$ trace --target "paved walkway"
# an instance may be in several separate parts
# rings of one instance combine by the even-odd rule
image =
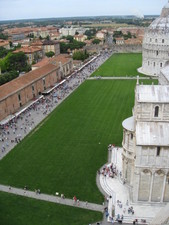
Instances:
[[[104,206],[102,205],[91,203],[80,201],[75,203],[72,199],[63,198],[42,193],[38,194],[32,191],[21,189],[13,187],[2,185],[0,185],[0,191],[9,193],[17,195],[22,196],[39,200],[56,203],[65,205],[70,206],[86,209],[94,211],[103,212],[104,210]]]
[[[133,76],[133,77],[128,76],[116,77],[114,76],[110,77],[112,76],[108,77],[101,77],[95,76],[97,77],[90,77],[86,79],[91,80],[100,80],[98,79],[105,80],[137,80],[137,76]],[[153,78],[147,77],[139,77],[139,80],[156,80],[159,78],[155,77],[151,77]]]
[[[134,222],[132,221],[138,218],[138,222],[141,223],[141,219],[145,219],[147,223],[150,223],[159,211],[164,208],[165,204],[160,204],[162,205],[156,204],[132,203],[131,199],[130,198],[130,188],[126,184],[124,185],[119,175],[114,178],[112,178],[107,175],[105,176],[101,174],[100,177],[100,184],[103,189],[107,194],[108,196],[112,195],[112,204],[108,204],[109,210],[110,213],[115,205],[115,215],[114,219],[116,219],[118,214],[120,215],[120,218],[123,214],[123,222],[130,223]],[[122,152],[122,148],[112,148],[111,153],[112,153],[111,162],[115,165],[119,172],[122,171],[122,158],[121,154]],[[134,214],[128,213],[128,208],[130,207],[132,206],[134,210]],[[118,204],[118,199],[122,203]],[[109,163],[106,165],[108,166],[111,164]]]

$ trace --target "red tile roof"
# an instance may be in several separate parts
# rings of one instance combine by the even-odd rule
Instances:
[[[32,53],[36,52],[41,51],[41,49],[37,47],[29,46],[25,46],[21,48],[14,51],[13,53],[23,52],[26,53]]]
[[[21,90],[25,87],[29,85],[50,73],[56,70],[58,67],[52,64],[48,64],[36,70],[32,71],[29,72],[24,75],[13,80],[1,86],[0,87],[0,101],[1,101],[11,95]]]
[[[52,57],[53,58],[45,58],[43,59],[39,62],[33,65],[33,67],[41,67],[49,63],[54,63],[56,64],[60,62],[61,62],[63,66],[64,64],[69,62],[70,60],[70,56],[67,54],[60,54],[60,55]]]

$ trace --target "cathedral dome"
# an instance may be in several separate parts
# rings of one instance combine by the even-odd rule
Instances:
[[[169,59],[169,7],[169,1],[162,9],[160,17],[159,17],[153,21],[149,27],[145,30],[145,32],[142,49],[143,58],[142,63],[142,67],[138,69],[138,71],[144,74],[154,76],[159,76],[160,72],[160,71],[166,64]]]

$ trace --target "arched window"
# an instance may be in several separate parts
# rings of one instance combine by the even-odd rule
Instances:
[[[133,133],[131,133],[131,141],[133,138]]]
[[[162,43],[164,43],[164,39],[162,39]]]
[[[155,109],[154,113],[154,117],[158,117],[159,113],[159,106],[156,106]]]
[[[156,51],[156,55],[157,57],[159,53],[160,52]]]
[[[160,67],[162,67],[162,63],[160,63]]]
[[[156,156],[160,156],[160,150],[161,150],[159,146],[157,148]]]

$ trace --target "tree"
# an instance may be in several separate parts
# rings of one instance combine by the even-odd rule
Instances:
[[[1,47],[0,48],[0,58],[2,58],[6,56],[8,54],[9,50],[5,49],[7,48]]]
[[[48,34],[46,37],[46,40],[50,40],[50,38]]]
[[[47,57],[52,57],[56,54],[52,51],[48,52],[45,54]]]
[[[122,31],[114,31],[113,36],[115,38],[122,37],[123,35]]]
[[[27,35],[27,37],[32,38],[34,38],[34,33],[31,33]]]
[[[73,57],[74,60],[82,60],[83,61],[89,57],[89,55],[86,50],[84,51],[78,51],[74,52]]]
[[[96,34],[97,31],[94,27],[93,29],[87,30],[85,32],[86,37],[87,35],[87,39],[92,39]]]
[[[76,49],[80,49],[84,47],[86,44],[84,42],[80,42],[75,40],[74,39],[72,43],[65,43],[61,42],[60,45],[60,52],[63,53],[67,53],[68,49],[72,50]]]
[[[0,33],[0,39],[7,40],[8,38],[8,36],[2,33]]]
[[[73,43],[74,37],[70,35],[69,34],[66,38],[67,41],[68,39],[70,43]]]
[[[102,40],[96,39],[95,39],[91,42],[94,44],[99,44],[101,41]]]
[[[31,68],[29,64],[27,62],[27,57],[23,52],[13,53],[9,52],[7,56],[0,61],[0,65],[2,69],[2,72],[17,71],[21,72],[23,71],[27,72],[31,70]]]
[[[11,71],[6,73],[5,73],[0,76],[0,85],[4,84],[18,77],[19,75],[20,74],[16,71]]]

